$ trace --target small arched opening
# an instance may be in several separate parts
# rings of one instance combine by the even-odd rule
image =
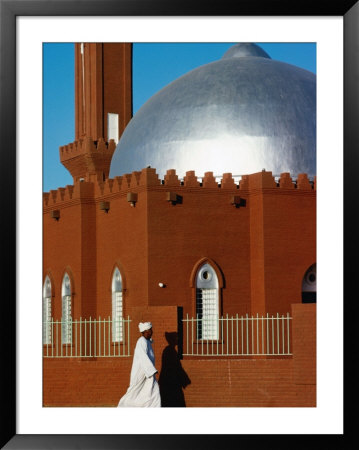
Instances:
[[[316,269],[316,263],[309,267],[304,276],[302,282],[302,303],[316,303],[317,280]]]
[[[61,294],[62,298],[62,317],[61,321],[62,325],[61,329],[62,331],[61,335],[62,339],[62,344],[72,344],[72,301],[71,303],[72,295],[71,282],[68,273],[66,272],[63,277]]]
[[[52,344],[52,335],[51,333],[52,329],[51,325],[52,311],[52,288],[51,281],[48,275],[47,275],[44,282],[43,289],[43,344]]]
[[[122,277],[119,269],[116,266],[113,273],[112,282],[112,342],[121,342],[123,339],[123,288]]]

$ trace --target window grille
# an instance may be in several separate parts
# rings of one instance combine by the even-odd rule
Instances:
[[[218,339],[218,289],[197,289],[197,316],[199,320],[197,328],[197,339]]]
[[[72,313],[71,308],[72,310],[71,299],[71,285],[69,277],[67,273],[64,276],[62,286],[62,334],[61,332],[62,340],[62,344],[72,344]]]
[[[197,339],[214,340],[219,338],[219,328],[218,324],[219,316],[219,297],[218,278],[213,268],[206,262],[198,271],[196,282],[196,313],[198,321],[197,322]]]
[[[122,283],[122,278],[119,270],[116,268],[113,275],[112,286],[112,322],[113,320],[112,329],[112,342],[123,342],[123,306]]]
[[[48,275],[45,280],[43,291],[43,344],[52,344],[51,325],[51,312],[52,314],[51,307],[51,282]]]
[[[71,296],[63,296],[62,301],[62,343],[65,344],[71,344],[72,342],[72,328],[71,323],[72,319],[71,312]]]
[[[121,342],[123,339],[123,325],[122,321],[123,319],[122,296],[122,292],[114,292],[113,294],[112,315],[113,319],[112,334],[112,342]]]

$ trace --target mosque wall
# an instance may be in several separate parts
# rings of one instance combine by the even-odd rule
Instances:
[[[148,305],[148,242],[147,219],[147,209],[146,192],[137,192],[138,200],[133,208],[127,200],[126,193],[122,193],[111,198],[107,198],[110,204],[110,209],[108,213],[100,209],[100,201],[96,202],[96,219],[98,233],[97,260],[97,270],[96,275],[98,294],[98,313],[106,317],[112,314],[112,300],[111,287],[113,271],[117,265],[121,273],[123,285],[123,297],[124,313],[127,317],[129,307]]]
[[[153,346],[155,353],[163,406],[212,407],[312,407],[316,405],[316,305],[294,304],[292,308],[293,326],[293,355],[278,357],[186,357],[180,358],[176,344],[178,312],[176,307],[161,307],[135,308],[131,309],[132,324],[131,341],[131,356],[139,334],[137,327],[137,322],[151,319],[153,326]],[[44,358],[43,365],[43,406],[99,406],[116,407],[119,400],[128,388],[132,361],[132,357],[120,358],[62,358],[58,359]]]
[[[72,205],[64,200],[61,210],[56,208],[52,210],[56,215],[56,211],[60,213],[60,219],[51,218],[51,213],[44,214],[43,221],[43,261],[44,279],[47,274],[51,278],[52,296],[52,316],[55,318],[60,318],[62,313],[61,306],[61,290],[62,282],[65,272],[67,272],[71,281],[73,296],[72,302],[73,308],[73,314],[77,316],[81,316],[81,299],[84,293],[82,291],[82,254],[81,249],[82,235],[81,224],[82,220],[81,209],[78,205]]]
[[[154,347],[160,373],[166,374],[166,361],[176,360],[191,382],[176,392],[188,406],[315,406],[315,304],[301,304],[301,285],[304,273],[315,261],[316,191],[305,176],[300,176],[295,184],[284,174],[277,183],[270,172],[262,172],[244,177],[238,187],[228,175],[217,185],[210,172],[200,183],[192,172],[181,184],[172,170],[164,180],[159,179],[154,169],[149,168],[100,183],[84,181],[44,194],[44,277],[49,274],[52,284],[52,318],[59,320],[62,314],[61,285],[65,271],[69,274],[72,286],[72,318],[109,317],[112,313],[112,298],[111,285],[114,268],[118,267],[122,276],[124,316],[131,319],[131,356],[138,336],[137,322],[150,320],[154,327]],[[210,262],[217,272],[220,290],[220,307],[223,314],[290,313],[292,317],[293,356],[250,358],[223,357],[208,359],[186,356],[180,361],[172,339],[176,335],[181,346],[183,330],[178,318],[195,315],[195,273],[203,262]],[[128,387],[132,357],[110,358],[44,358],[44,406],[115,406]]]
[[[77,182],[74,186],[45,194],[44,215],[44,275],[50,272],[54,280],[54,312],[61,314],[60,301],[61,278],[67,266],[73,275],[74,288],[74,314],[82,317],[111,315],[111,285],[114,268],[119,267],[123,280],[123,296],[124,308],[138,306],[181,306],[191,318],[195,313],[195,269],[200,261],[211,261],[217,268],[220,280],[221,314],[268,313],[288,313],[291,303],[300,303],[303,276],[308,267],[316,261],[316,191],[308,182],[302,187],[287,187],[275,182],[270,172],[249,175],[239,186],[229,188],[206,182],[211,179],[211,173],[201,184],[167,184],[158,179],[154,169],[145,169],[104,183]],[[53,211],[61,212],[58,220],[51,218]],[[132,207],[127,195],[134,195],[136,199]],[[168,200],[170,192],[176,200]],[[233,204],[234,196],[240,204]]]
[[[200,261],[210,260],[218,269],[222,285],[222,299],[221,312],[236,313],[244,313],[250,311],[249,268],[247,262],[249,258],[249,212],[247,207],[236,208],[231,202],[233,195],[238,193],[236,189],[231,190],[219,189],[217,185],[209,187],[171,186],[171,191],[180,198],[176,205],[166,200],[166,188],[150,191],[149,196],[148,228],[149,232],[149,262],[150,280],[154,280],[149,286],[149,301],[154,305],[173,303],[182,306],[185,314],[188,313],[190,317],[195,316],[195,269]],[[166,287],[161,289],[157,286],[162,281]]]
[[[283,312],[283,306],[289,303],[301,302],[302,280],[307,269],[316,262],[316,212],[315,193],[311,191],[297,191],[294,196],[287,193],[277,194],[270,193],[264,194],[264,222],[263,226],[264,246],[264,264],[265,282],[264,287],[266,295],[265,310],[270,313]]]

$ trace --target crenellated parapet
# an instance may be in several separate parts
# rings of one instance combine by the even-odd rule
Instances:
[[[291,177],[289,173],[282,173],[281,175],[278,183],[280,188],[283,189],[294,189],[295,187],[295,186]]]
[[[297,188],[299,189],[303,189],[308,190],[312,189],[312,187],[309,181],[307,174],[299,174],[297,180]]]
[[[221,182],[221,188],[224,189],[235,189],[238,187],[234,180],[231,173],[224,173]]]
[[[94,182],[76,181],[74,185],[68,185],[64,188],[61,187],[56,190],[51,190],[47,193],[43,193],[43,206],[45,210],[49,210],[54,208],[63,207],[78,203],[82,201],[93,201],[95,197],[94,192]]]
[[[44,207],[47,206],[54,206],[59,204],[63,204],[64,202],[71,201],[73,197],[74,187],[73,185],[68,185],[64,188],[59,188],[56,190],[51,190],[47,193],[43,193],[43,203]]]
[[[81,179],[88,181],[102,181],[109,177],[108,176],[112,157],[116,147],[115,141],[111,139],[108,143],[102,138],[95,141],[90,137],[86,137],[84,138],[59,148],[60,158],[61,163],[69,170],[75,182]]]
[[[95,184],[95,196],[104,196],[109,194],[124,193],[131,189],[141,188],[152,186],[160,186],[161,182],[155,169],[151,168],[146,168],[141,171],[135,171],[129,174],[125,174],[121,176],[118,176],[112,179],[106,179],[104,182],[98,181]]]
[[[181,182],[177,175],[175,170],[173,169],[169,169],[171,170],[167,170],[167,172],[165,176],[164,177],[164,184],[167,186],[180,186],[181,184]]]
[[[198,180],[196,174],[195,176],[195,171],[188,171],[187,170],[186,175],[184,178],[184,186],[189,187],[197,187],[201,184],[200,183]]]
[[[44,208],[49,209],[56,208],[69,203],[92,199],[95,202],[103,199],[116,197],[116,195],[125,196],[130,192],[139,192],[146,189],[181,191],[181,196],[188,190],[194,192],[209,190],[216,192],[228,192],[238,196],[238,192],[244,194],[261,191],[276,192],[307,192],[316,190],[316,177],[311,182],[306,174],[299,174],[294,180],[289,173],[283,173],[278,177],[274,177],[270,171],[263,171],[256,173],[242,176],[237,182],[231,173],[224,173],[222,177],[215,177],[213,172],[206,172],[203,177],[198,177],[193,170],[187,171],[183,179],[179,178],[174,169],[168,170],[163,180],[159,179],[156,169],[148,167],[144,169],[112,178],[89,180],[76,180],[74,184],[44,193],[43,198]]]

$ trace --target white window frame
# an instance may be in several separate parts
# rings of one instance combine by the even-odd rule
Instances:
[[[123,299],[122,278],[121,274],[118,268],[116,267],[113,273],[112,282],[112,342],[123,342]]]
[[[52,290],[51,281],[49,277],[50,276],[46,276],[43,287],[43,344],[48,345],[52,343],[52,328],[51,324],[52,314]]]
[[[62,344],[72,344],[72,313],[71,309],[72,309],[71,299],[72,295],[71,282],[68,274],[65,272],[62,283],[62,316],[61,321],[62,325],[61,334],[61,338]]]
[[[108,135],[107,133],[108,141],[111,139],[114,139],[115,143],[117,144],[119,140],[119,114],[115,113],[108,113],[107,116],[107,127]]]
[[[198,320],[197,325],[197,339],[202,340],[219,340],[219,284],[217,275],[213,267],[208,263],[204,263],[197,272],[196,281],[196,316]]]

